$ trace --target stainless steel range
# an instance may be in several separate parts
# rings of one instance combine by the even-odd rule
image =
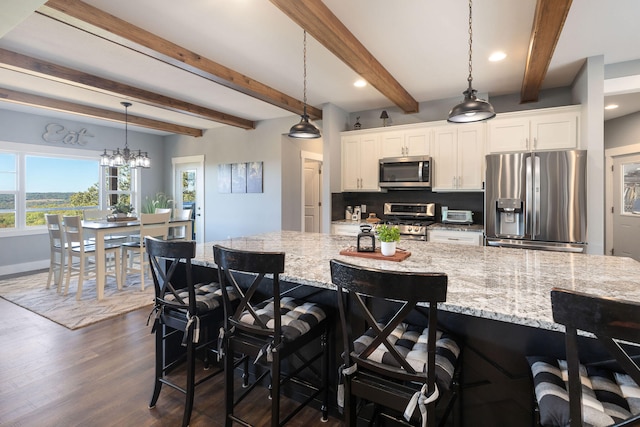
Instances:
[[[398,226],[402,239],[427,241],[427,227],[435,222],[435,203],[384,203],[384,217],[385,223]]]

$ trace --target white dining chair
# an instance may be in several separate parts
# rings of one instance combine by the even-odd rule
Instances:
[[[121,256],[122,280],[124,281],[129,273],[140,273],[141,290],[145,289],[145,272],[148,268],[148,259],[145,248],[144,237],[149,236],[166,240],[168,235],[169,223],[171,212],[140,215],[140,232],[135,241],[130,242],[126,242],[121,245]]]
[[[64,232],[62,228],[62,222],[61,215],[57,214],[45,214],[45,217],[48,231],[50,244],[50,263],[46,288],[49,289],[52,279],[54,279],[54,283],[57,287],[57,292],[61,292],[64,273],[66,266],[65,258],[66,252],[64,237]]]
[[[168,238],[170,240],[176,240],[181,239],[188,240],[192,240],[192,236],[187,236],[187,227],[183,225],[184,226],[170,226]],[[191,219],[192,209],[179,209],[175,208],[173,214],[173,219],[176,220],[186,221]]]
[[[80,216],[64,216],[63,219],[67,251],[67,270],[64,296],[68,293],[71,276],[78,276],[78,281],[76,299],[80,300],[82,295],[83,281],[92,277],[96,277],[95,266],[96,247],[94,243],[89,243],[85,241],[83,234],[83,230]],[[113,275],[116,279],[118,290],[122,289],[122,284],[120,270],[119,245],[111,244],[105,244],[105,252],[106,276]],[[90,263],[90,258],[94,258],[94,263]],[[77,262],[73,261],[77,258]]]

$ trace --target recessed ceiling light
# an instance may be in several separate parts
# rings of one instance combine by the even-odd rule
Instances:
[[[360,88],[364,87],[368,84],[367,83],[364,79],[359,79],[354,82],[354,86]]]
[[[500,61],[506,58],[506,53],[499,51],[491,54],[489,58],[489,61],[494,62]]]
[[[617,104],[610,104],[606,106],[605,107],[606,110],[610,110],[615,109],[619,107]]]

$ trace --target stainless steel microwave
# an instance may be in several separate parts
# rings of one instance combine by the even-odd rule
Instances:
[[[382,158],[379,162],[379,186],[383,188],[396,188],[400,189],[421,188],[427,188],[431,187],[431,179],[432,173],[431,160],[431,156],[413,156],[407,157]]]

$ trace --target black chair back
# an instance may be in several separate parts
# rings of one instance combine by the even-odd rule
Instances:
[[[230,322],[229,327],[237,327],[253,334],[274,336],[274,344],[278,344],[282,339],[281,310],[280,301],[281,297],[279,276],[284,270],[285,254],[281,252],[262,252],[235,250],[216,245],[214,249],[214,260],[219,269],[219,282],[226,284],[222,287],[226,313],[226,320]],[[273,326],[268,326],[258,312],[255,305],[264,301],[269,298],[273,298]],[[231,304],[228,287],[232,288],[241,298],[235,309]],[[248,273],[255,275],[247,289],[243,291],[241,275]],[[257,293],[268,274],[273,284],[261,289],[263,293]],[[240,321],[244,313],[248,313],[251,317],[251,321]]]
[[[640,368],[632,356],[618,340],[640,344],[640,303],[629,301],[605,298],[560,288],[554,288],[551,292],[551,298],[554,321],[566,326],[565,342],[568,374],[570,415],[571,419],[571,427],[583,426],[582,397],[582,388],[579,369],[580,359],[579,360],[578,330],[593,333],[615,359],[621,369],[633,379],[640,386]],[[632,420],[627,420],[618,425],[640,425],[640,415],[636,415]]]

